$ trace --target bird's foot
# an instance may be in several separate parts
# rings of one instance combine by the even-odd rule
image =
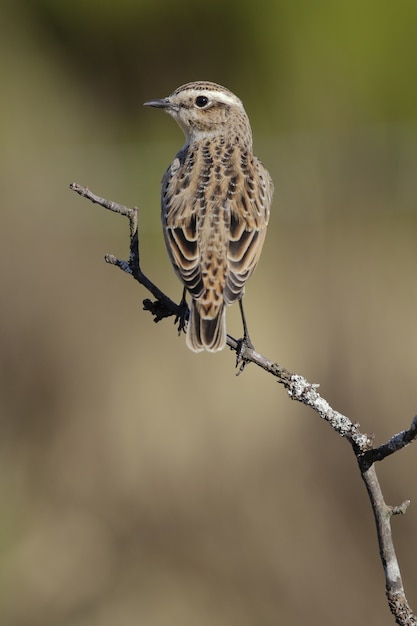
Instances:
[[[246,356],[247,351],[255,349],[250,339],[249,335],[245,335],[242,339],[238,340],[238,344],[236,352],[236,370],[237,368],[236,376],[239,376],[244,370],[247,365],[250,361]]]
[[[189,317],[189,310],[185,295],[185,290],[184,292],[182,298],[178,306],[179,308],[179,313],[175,319],[175,324],[178,324],[178,335],[185,331]]]

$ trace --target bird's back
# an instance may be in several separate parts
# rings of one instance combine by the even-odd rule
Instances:
[[[246,282],[255,269],[264,240],[273,188],[270,176],[262,164],[248,149],[237,142],[233,143],[221,136],[185,146],[178,154],[164,176],[162,187],[162,218],[167,248],[175,270],[192,297],[200,300],[207,316],[213,315],[223,300],[229,305],[241,296]]]

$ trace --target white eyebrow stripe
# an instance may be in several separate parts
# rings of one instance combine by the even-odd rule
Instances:
[[[205,89],[199,90],[193,89],[190,90],[190,94],[193,98],[203,95],[209,98],[212,98],[230,105],[235,104],[241,104],[240,100],[236,96],[230,95],[224,92]]]

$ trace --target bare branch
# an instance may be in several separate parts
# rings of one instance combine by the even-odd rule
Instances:
[[[157,322],[165,317],[174,316],[178,319],[188,316],[188,312],[184,310],[161,291],[142,271],[140,265],[140,260],[138,230],[138,208],[130,208],[115,202],[103,198],[90,191],[87,187],[83,187],[76,183],[72,183],[69,188],[94,203],[98,204],[111,211],[119,214],[128,218],[130,230],[130,252],[129,261],[124,261],[113,255],[109,254],[105,255],[106,262],[119,268],[124,272],[130,275],[147,289],[157,299],[157,303],[152,303],[148,300],[144,300],[144,309],[151,311],[154,316],[154,321]]]
[[[386,443],[377,448],[373,447],[374,437],[360,432],[359,425],[335,410],[328,403],[318,392],[319,385],[311,383],[301,376],[290,372],[257,352],[252,348],[228,335],[227,344],[238,356],[238,374],[242,372],[246,364],[254,363],[276,378],[279,383],[283,385],[291,399],[298,401],[311,408],[341,436],[348,439],[356,456],[361,474],[366,486],[374,515],[377,531],[381,559],[385,575],[388,604],[397,624],[401,626],[417,626],[417,618],[413,613],[407,601],[392,538],[391,525],[391,516],[405,514],[409,504],[408,500],[397,506],[388,506],[384,500],[374,463],[398,451],[417,439],[417,415],[413,421],[410,428],[394,436]],[[189,315],[189,311],[184,299],[177,305],[143,274],[140,265],[138,226],[138,209],[124,206],[97,196],[87,188],[74,183],[69,187],[94,203],[128,218],[130,229],[130,250],[129,261],[125,261],[107,253],[105,257],[106,262],[118,267],[145,287],[156,298],[155,302],[148,299],[143,300],[144,309],[151,312],[156,322],[166,317],[174,316],[180,332],[184,330]]]
[[[397,515],[401,515],[405,514],[410,504],[410,500],[405,500],[405,501],[400,504],[402,505],[393,506],[395,507],[390,507],[392,516]]]
[[[401,432],[394,436],[386,443],[373,450],[369,453],[369,457],[372,462],[379,461],[407,446],[417,439],[417,416],[415,416],[409,429]]]
[[[367,489],[375,519],[381,560],[384,568],[387,598],[390,609],[394,616],[397,624],[411,626],[417,624],[417,618],[413,613],[407,601],[399,566],[394,547],[391,528],[391,516],[400,513],[404,513],[408,505],[405,501],[400,507],[390,507],[385,503],[374,465],[361,472]]]

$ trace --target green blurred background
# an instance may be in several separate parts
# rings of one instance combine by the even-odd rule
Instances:
[[[242,98],[252,122],[256,152],[274,176],[276,192],[264,255],[247,291],[246,309],[256,349],[321,386],[324,397],[382,442],[409,424],[417,409],[417,249],[417,38],[416,0],[216,1],[110,0],[3,0],[0,6],[2,241],[0,501],[0,623],[4,626],[106,626],[140,624],[148,626],[232,626],[393,624],[384,596],[384,582],[370,508],[350,448],[310,411],[292,402],[273,379],[252,365],[236,379],[232,352],[196,355],[188,351],[169,320],[157,325],[141,309],[145,291],[102,260],[106,251],[127,258],[128,223],[68,191],[73,180],[126,205],[139,205],[143,269],[175,300],[182,291],[166,257],[159,220],[159,184],[163,171],[183,142],[182,134],[168,115],[142,108],[143,101],[164,96],[188,80],[205,79],[224,84]],[[409,497],[413,504],[405,517],[393,519],[395,540],[410,602],[417,608],[416,526],[417,522],[416,449],[411,447],[378,467],[387,502],[394,505]],[[238,311],[228,309],[228,328],[235,337],[241,335]]]

